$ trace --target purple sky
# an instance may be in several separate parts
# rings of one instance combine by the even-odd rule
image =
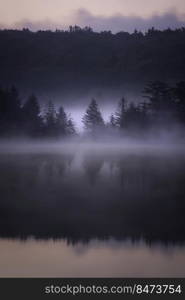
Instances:
[[[56,27],[60,29],[67,28],[70,24],[84,26],[88,25],[99,31],[104,30],[111,30],[115,32],[122,30],[128,31],[132,31],[136,28],[141,30],[145,30],[149,27],[153,26],[161,29],[169,27],[174,28],[182,26],[185,26],[185,0],[100,0],[31,0],[0,0],[0,28],[17,28],[28,27],[33,30],[42,29],[56,29]]]

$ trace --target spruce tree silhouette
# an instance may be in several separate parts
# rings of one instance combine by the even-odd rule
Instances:
[[[76,135],[76,132],[75,125],[71,117],[69,117],[67,121],[67,134],[72,136]]]
[[[27,134],[32,136],[36,136],[41,134],[42,124],[42,120],[40,114],[41,114],[40,107],[37,97],[33,94],[27,99],[22,108],[23,118],[24,127],[26,131]]]
[[[82,120],[83,123],[85,128],[88,132],[93,134],[97,134],[99,130],[101,130],[104,126],[104,121],[100,111],[97,103],[95,99],[92,99],[92,100],[86,111],[86,112]]]
[[[57,129],[57,125],[56,112],[55,107],[52,101],[49,101],[48,106],[48,108],[45,115],[45,133],[47,137],[56,137]]]
[[[67,115],[62,105],[59,109],[59,110],[56,116],[56,123],[58,130],[58,134],[62,136],[65,136],[67,134],[68,120]]]
[[[122,129],[125,127],[125,121],[126,105],[126,101],[124,97],[123,96],[119,103],[117,112],[115,114],[115,121],[117,126]]]

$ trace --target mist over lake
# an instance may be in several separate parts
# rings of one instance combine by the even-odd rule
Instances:
[[[185,56],[185,6],[183,1],[150,1],[149,6],[146,0],[72,1],[59,0],[49,1],[6,1],[0,2],[0,99],[0,277],[46,277],[50,278],[83,277],[104,277],[124,278],[149,277],[164,278],[185,277]],[[171,293],[171,284],[164,293]],[[167,2],[175,2],[172,9]],[[179,293],[180,284],[173,292]],[[158,293],[158,287],[152,291]],[[143,292],[148,293],[144,287]]]
[[[184,146],[141,144],[123,144],[81,143],[64,144],[60,143],[42,145],[25,143],[26,144],[2,145],[0,155],[0,248],[6,249],[0,260],[0,265],[8,264],[8,268],[5,273],[4,266],[0,272],[0,277],[5,275],[26,276],[105,276],[173,276],[173,263],[176,267],[175,276],[184,276],[182,264],[184,260],[185,232],[184,216],[185,208],[185,191],[184,187],[185,177],[185,157]],[[30,254],[31,249],[35,249],[36,257],[41,250],[42,254],[38,271],[35,257],[33,258],[35,265],[30,266],[30,262],[25,259]],[[12,244],[15,250],[24,251],[24,266],[18,267],[16,262],[21,258],[20,254],[13,256]],[[52,263],[53,257],[50,251],[56,251],[56,259],[60,264],[56,267],[46,271],[45,267]],[[102,258],[101,268],[87,268],[89,263]],[[76,266],[73,274],[71,263],[68,268],[61,263],[65,258],[72,261]],[[139,262],[142,257],[143,264],[147,264],[150,258],[151,264],[147,266],[145,274],[142,270],[143,266]],[[127,256],[135,261],[134,265],[129,265],[124,261]],[[102,253],[107,253],[108,260],[104,260]],[[154,260],[157,259],[158,268],[154,268]],[[115,261],[115,270],[111,268]],[[81,261],[79,264],[79,254]]]

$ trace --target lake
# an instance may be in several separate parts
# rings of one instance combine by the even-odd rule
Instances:
[[[148,145],[117,146],[113,145],[74,144],[64,145],[56,144],[32,145],[27,143],[23,145],[2,145],[0,155],[0,277],[145,277],[185,277],[185,152],[183,147]]]

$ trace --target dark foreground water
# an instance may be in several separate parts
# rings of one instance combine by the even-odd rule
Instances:
[[[185,276],[185,154],[184,149],[164,147],[142,147],[86,146],[77,145],[46,147],[28,147],[1,148],[0,161],[0,277],[34,276],[51,277],[82,277],[139,276],[162,277]]]

